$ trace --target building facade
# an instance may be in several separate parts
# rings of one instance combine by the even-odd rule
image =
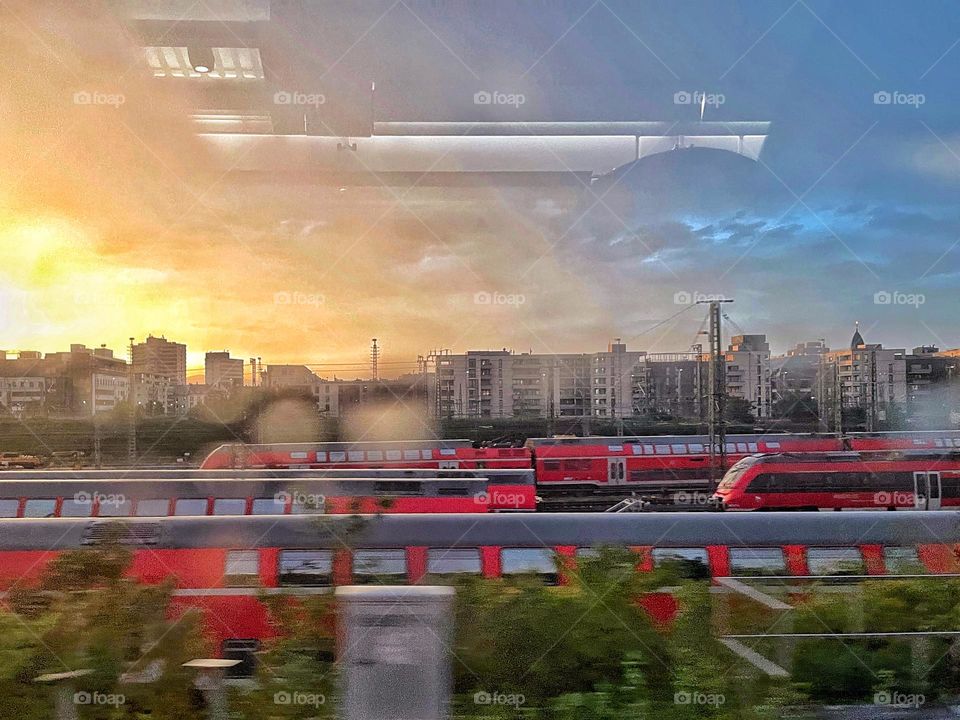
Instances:
[[[132,350],[133,373],[159,375],[169,378],[174,385],[186,385],[186,345],[170,341],[163,337],[148,336],[144,342],[134,344]]]
[[[231,358],[228,351],[218,351],[216,352],[206,352],[205,357],[205,374],[204,378],[205,384],[213,388],[227,390],[244,386],[244,361],[240,358]]]

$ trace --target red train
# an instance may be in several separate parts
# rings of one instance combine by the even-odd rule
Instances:
[[[468,440],[247,445],[229,443],[216,448],[203,462],[200,468],[354,468],[358,467],[463,468],[534,468],[538,493],[545,497],[577,494],[622,493],[625,489],[655,492],[706,487],[710,480],[709,437],[702,435],[678,436],[582,437],[533,438],[522,448],[473,448]],[[810,453],[905,449],[930,450],[960,447],[960,431],[853,434],[844,435],[790,434],[729,435],[725,447],[728,466],[755,453]],[[721,476],[725,468],[716,468],[716,475]]]
[[[889,451],[758,455],[741,459],[726,473],[713,497],[721,509],[742,510],[896,509],[938,510],[942,507],[960,507],[960,452],[942,451],[895,450]]]
[[[359,468],[352,470],[231,470],[227,471],[177,470],[38,471],[11,472],[0,475],[0,518],[87,517],[157,517],[162,516],[387,513],[526,511],[535,509],[535,491],[532,469],[470,471],[466,470],[372,469]]]
[[[546,583],[561,583],[576,567],[577,557],[607,546],[630,548],[636,553],[638,569],[648,572],[662,562],[681,561],[686,568],[702,568],[702,577],[939,574],[959,572],[960,513],[946,511],[925,517],[922,524],[909,514],[884,512],[785,514],[592,514],[384,515],[361,520],[341,516],[229,517],[186,517],[122,520],[134,556],[129,575],[146,584],[173,581],[176,609],[200,608],[206,615],[209,635],[227,654],[241,647],[253,652],[258,642],[274,633],[261,593],[317,594],[341,584],[441,582],[454,574],[496,578],[520,573],[540,575]],[[119,522],[93,519],[0,520],[0,591],[32,584],[56,555],[66,549],[97,546]],[[677,607],[671,596],[659,593],[644,599],[645,606],[659,619],[669,619]]]

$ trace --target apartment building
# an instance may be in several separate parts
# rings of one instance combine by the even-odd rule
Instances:
[[[733,336],[726,352],[726,390],[729,397],[742,399],[748,402],[755,417],[760,418],[770,417],[772,400],[771,393],[770,351],[766,336],[762,334],[746,334]]]
[[[228,390],[244,386],[244,361],[240,358],[231,358],[228,351],[216,351],[205,353],[205,365],[204,383],[212,388],[223,390]]]
[[[151,335],[144,342],[133,345],[132,352],[133,374],[145,374],[162,375],[169,378],[174,385],[186,385],[186,345],[170,341],[163,337],[155,337]]]
[[[884,348],[879,344],[869,344],[864,341],[857,327],[849,348],[826,353],[826,361],[829,367],[828,372],[832,382],[827,383],[827,395],[832,407],[839,405],[843,408],[865,410],[868,429],[875,421],[886,421],[894,407],[905,408],[907,396],[905,349]]]

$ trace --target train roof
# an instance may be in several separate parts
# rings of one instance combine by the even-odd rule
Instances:
[[[916,461],[925,460],[943,460],[960,461],[960,451],[955,450],[921,449],[923,450],[900,449],[895,450],[806,452],[807,453],[768,453],[752,455],[738,462],[737,466],[746,460],[749,464],[790,463],[839,463],[862,462],[866,463]]]
[[[214,451],[241,449],[249,451],[272,449],[287,451],[308,451],[312,450],[345,451],[352,449],[362,450],[379,449],[402,449],[469,448],[473,446],[473,441],[466,439],[436,439],[432,440],[400,440],[378,441],[329,441],[286,443],[260,443],[256,444],[238,443],[225,443],[218,446]]]
[[[279,516],[179,517],[109,521],[90,519],[22,519],[0,520],[0,551],[63,549],[94,546],[120,530],[129,541],[155,548],[257,548],[336,549],[345,547],[392,548],[415,546],[458,548],[485,546],[530,547],[619,545],[624,546],[693,547],[720,545],[739,547],[780,546],[794,544],[811,546],[904,545],[960,543],[960,512],[940,511],[923,514],[922,520],[912,513],[864,511],[847,513],[638,513],[604,514],[555,513],[530,515],[501,514],[337,516]]]
[[[31,481],[42,482],[75,480],[107,482],[120,481],[139,481],[152,482],[174,480],[218,480],[245,481],[269,479],[292,480],[304,480],[328,478],[348,479],[391,478],[427,479],[432,478],[512,477],[533,474],[533,468],[440,469],[436,468],[367,468],[360,466],[354,468],[324,468],[298,469],[288,468],[266,469],[170,469],[148,470],[130,469],[102,470],[0,470],[0,486],[9,481]]]
[[[605,445],[675,443],[698,442],[705,444],[709,444],[709,435],[703,434],[685,435],[616,436],[553,437],[549,438],[531,438],[527,440],[527,445],[531,447],[553,445]],[[784,439],[813,439],[834,438],[838,436],[831,434],[803,433],[758,433],[754,434],[730,434],[726,435],[727,442],[738,442],[776,441]]]

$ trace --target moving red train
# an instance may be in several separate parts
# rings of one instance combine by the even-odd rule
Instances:
[[[960,452],[942,451],[895,450],[887,451],[759,455],[739,460],[724,476],[714,497],[721,509],[740,510],[896,509],[936,510],[942,507],[960,507]]]
[[[675,436],[583,437],[531,438],[524,448],[472,448],[470,440],[245,445],[225,443],[209,454],[200,468],[256,467],[265,468],[344,468],[367,467],[466,468],[534,468],[538,493],[545,497],[576,494],[621,493],[626,489],[650,492],[705,488],[710,480],[709,437],[702,435]],[[871,450],[960,448],[960,431],[889,433],[853,433],[842,436],[809,434],[728,435],[725,448],[728,466],[754,453],[812,453]]]
[[[144,470],[16,471],[0,474],[0,518],[85,517],[156,517],[161,516],[386,513],[529,511],[537,507],[532,469],[463,470],[391,469],[357,469],[349,470]]]
[[[251,651],[273,632],[262,593],[317,594],[341,584],[441,582],[452,575],[473,575],[495,578],[517,574],[538,574],[548,583],[564,582],[564,573],[576,571],[576,558],[605,546],[633,549],[639,570],[649,571],[661,563],[675,561],[701,568],[703,577],[940,574],[959,572],[960,513],[946,511],[925,517],[922,524],[909,514],[880,512],[790,514],[592,514],[384,515],[357,520],[343,516],[201,517],[113,520],[82,519],[0,520],[0,590],[29,586],[61,551],[98,545],[120,525],[134,554],[129,575],[146,584],[173,581],[176,609],[200,608],[206,615],[208,632],[226,653]],[[669,618],[676,605],[671,596],[650,597],[650,611]]]

